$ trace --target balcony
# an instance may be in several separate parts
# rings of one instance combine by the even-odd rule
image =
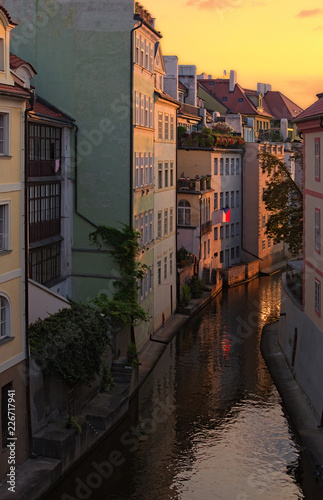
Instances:
[[[185,103],[181,103],[181,106],[179,112],[181,114],[195,116],[198,118],[200,118],[199,113],[199,108]]]
[[[61,175],[61,163],[59,159],[57,160],[54,159],[50,160],[30,160],[28,163],[28,177],[41,177],[54,176]]]
[[[287,263],[286,268],[286,284],[289,290],[295,299],[299,302],[300,306],[304,305],[303,304],[303,260],[297,261],[291,261]]]
[[[208,221],[201,225],[201,236],[208,233],[212,231],[212,221]]]
[[[178,179],[177,184],[177,189],[180,191],[199,192],[204,191],[208,189],[211,189],[211,177],[201,177],[203,178],[196,179],[184,178]]]

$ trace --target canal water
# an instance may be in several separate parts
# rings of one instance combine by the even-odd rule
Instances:
[[[247,500],[251,499],[274,500],[323,499],[323,493],[305,454],[297,440],[282,406],[282,402],[270,376],[260,351],[260,339],[263,326],[279,319],[281,276],[277,274],[271,277],[263,277],[222,292],[183,328],[170,344],[153,372],[132,401],[130,415],[106,438],[46,496],[46,500],[227,500]]]

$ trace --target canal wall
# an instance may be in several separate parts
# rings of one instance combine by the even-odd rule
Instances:
[[[284,273],[282,279],[281,317],[280,318],[278,332],[278,340],[287,363],[295,379],[308,398],[316,414],[318,423],[322,423],[323,419],[323,395],[322,390],[323,368],[321,353],[323,352],[323,335],[307,315],[303,312],[301,304],[293,295],[287,286],[286,281],[286,274]]]

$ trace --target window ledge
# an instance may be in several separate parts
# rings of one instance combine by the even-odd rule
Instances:
[[[15,337],[11,336],[12,337],[8,336],[7,337],[1,338],[0,339],[0,346],[1,346],[15,339]]]
[[[0,256],[6,255],[12,253],[12,250],[0,250]]]
[[[3,159],[10,159],[13,157],[10,155],[6,155],[0,154],[0,160]]]

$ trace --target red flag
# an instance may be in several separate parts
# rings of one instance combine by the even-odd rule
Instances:
[[[229,209],[228,207],[223,209],[223,222],[230,222],[230,207]]]

